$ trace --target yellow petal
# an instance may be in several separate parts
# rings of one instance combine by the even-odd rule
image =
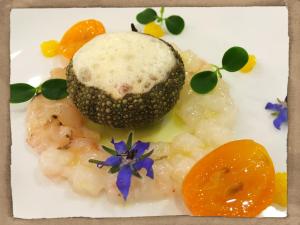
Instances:
[[[275,178],[275,185],[274,202],[275,203],[283,207],[286,207],[287,205],[287,173],[276,173]]]
[[[252,70],[256,64],[256,57],[253,55],[249,55],[249,58],[247,63],[241,70],[240,68],[240,72],[244,73],[248,73],[252,71]]]
[[[58,54],[59,52],[59,43],[57,41],[53,40],[49,40],[49,41],[42,42],[40,46],[42,54],[46,57],[52,57]]]
[[[164,36],[165,33],[164,32],[160,25],[154,22],[152,22],[145,25],[144,29],[144,33],[147,34],[151,35],[155,37],[159,38],[163,36]]]

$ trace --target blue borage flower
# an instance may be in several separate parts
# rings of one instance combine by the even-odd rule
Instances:
[[[111,154],[113,156],[108,157],[105,161],[101,161],[92,159],[89,160],[90,163],[95,163],[100,168],[107,166],[111,167],[109,170],[110,173],[114,173],[118,172],[116,184],[125,201],[128,196],[131,184],[131,179],[132,175],[141,178],[139,171],[144,168],[147,171],[146,176],[152,179],[154,178],[154,175],[152,166],[154,162],[150,157],[154,150],[144,153],[149,149],[150,143],[139,141],[135,142],[132,146],[132,133],[130,133],[126,144],[124,141],[116,142],[113,138],[111,142],[114,146],[114,149],[104,146],[102,146],[104,150]]]
[[[285,101],[281,101],[278,99],[277,98],[278,103],[272,103],[268,102],[265,107],[265,109],[273,111],[272,115],[276,116],[276,117],[273,122],[274,125],[279,131],[282,124],[282,123],[287,122],[288,118],[287,100],[287,98],[286,97]]]

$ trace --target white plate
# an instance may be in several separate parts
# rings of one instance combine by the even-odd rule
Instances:
[[[191,49],[199,55],[211,63],[220,64],[223,53],[230,47],[237,45],[242,46],[257,57],[257,66],[251,74],[247,75],[236,73],[224,73],[224,79],[230,84],[232,96],[239,109],[237,131],[237,138],[251,138],[264,145],[268,150],[273,160],[276,171],[286,171],[287,143],[287,129],[285,125],[280,132],[273,127],[270,112],[265,111],[264,106],[269,101],[273,101],[277,98],[284,99],[287,93],[288,67],[288,16],[286,7],[249,7],[245,8],[166,8],[166,15],[176,14],[180,15],[186,20],[186,27],[183,33],[178,36],[166,35],[165,39],[175,43],[182,49]],[[11,107],[12,151],[11,179],[13,202],[13,216],[20,218],[94,217],[121,217],[140,216],[179,215],[184,213],[173,202],[168,200],[124,206],[111,204],[103,197],[92,199],[75,195],[66,184],[57,185],[51,182],[41,174],[38,168],[38,159],[29,148],[25,140],[25,112],[26,104]],[[11,13],[11,83],[26,82],[36,85],[49,76],[49,71],[54,67],[59,65],[59,60],[45,58],[40,54],[39,44],[43,41],[51,39],[59,40],[65,31],[72,25],[80,20],[90,18],[98,19],[103,22],[108,32],[130,30],[130,22],[135,22],[135,16],[142,8],[74,8],[72,9],[14,9]],[[281,217],[286,215],[286,211],[271,206],[263,212],[261,216]]]

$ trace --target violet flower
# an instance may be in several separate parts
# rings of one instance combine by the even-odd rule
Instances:
[[[287,122],[288,118],[287,100],[287,98],[286,97],[285,101],[280,101],[278,98],[278,103],[272,103],[268,102],[265,107],[265,109],[273,111],[272,115],[276,116],[277,117],[273,120],[273,124],[279,131],[282,124],[283,123]]]
[[[141,178],[139,171],[144,168],[147,172],[146,175],[152,179],[154,178],[154,175],[152,166],[154,162],[153,159],[149,158],[153,151],[154,150],[144,153],[149,149],[150,143],[139,141],[135,142],[132,146],[132,133],[130,133],[128,137],[127,143],[123,142],[125,141],[115,142],[113,138],[111,142],[114,146],[114,150],[105,146],[102,146],[104,150],[111,154],[113,156],[108,157],[105,161],[101,161],[92,159],[88,162],[96,163],[99,168],[106,166],[110,166],[109,172],[114,173],[118,172],[116,184],[118,189],[121,193],[124,199],[126,200],[128,196],[131,184],[131,179],[132,175]]]

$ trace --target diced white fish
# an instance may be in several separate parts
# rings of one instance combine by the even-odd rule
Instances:
[[[39,164],[43,173],[50,178],[66,178],[65,173],[69,167],[70,167],[72,162],[74,159],[75,155],[71,152],[70,151],[58,150],[54,148],[49,148],[41,153],[40,156],[39,160]]]

